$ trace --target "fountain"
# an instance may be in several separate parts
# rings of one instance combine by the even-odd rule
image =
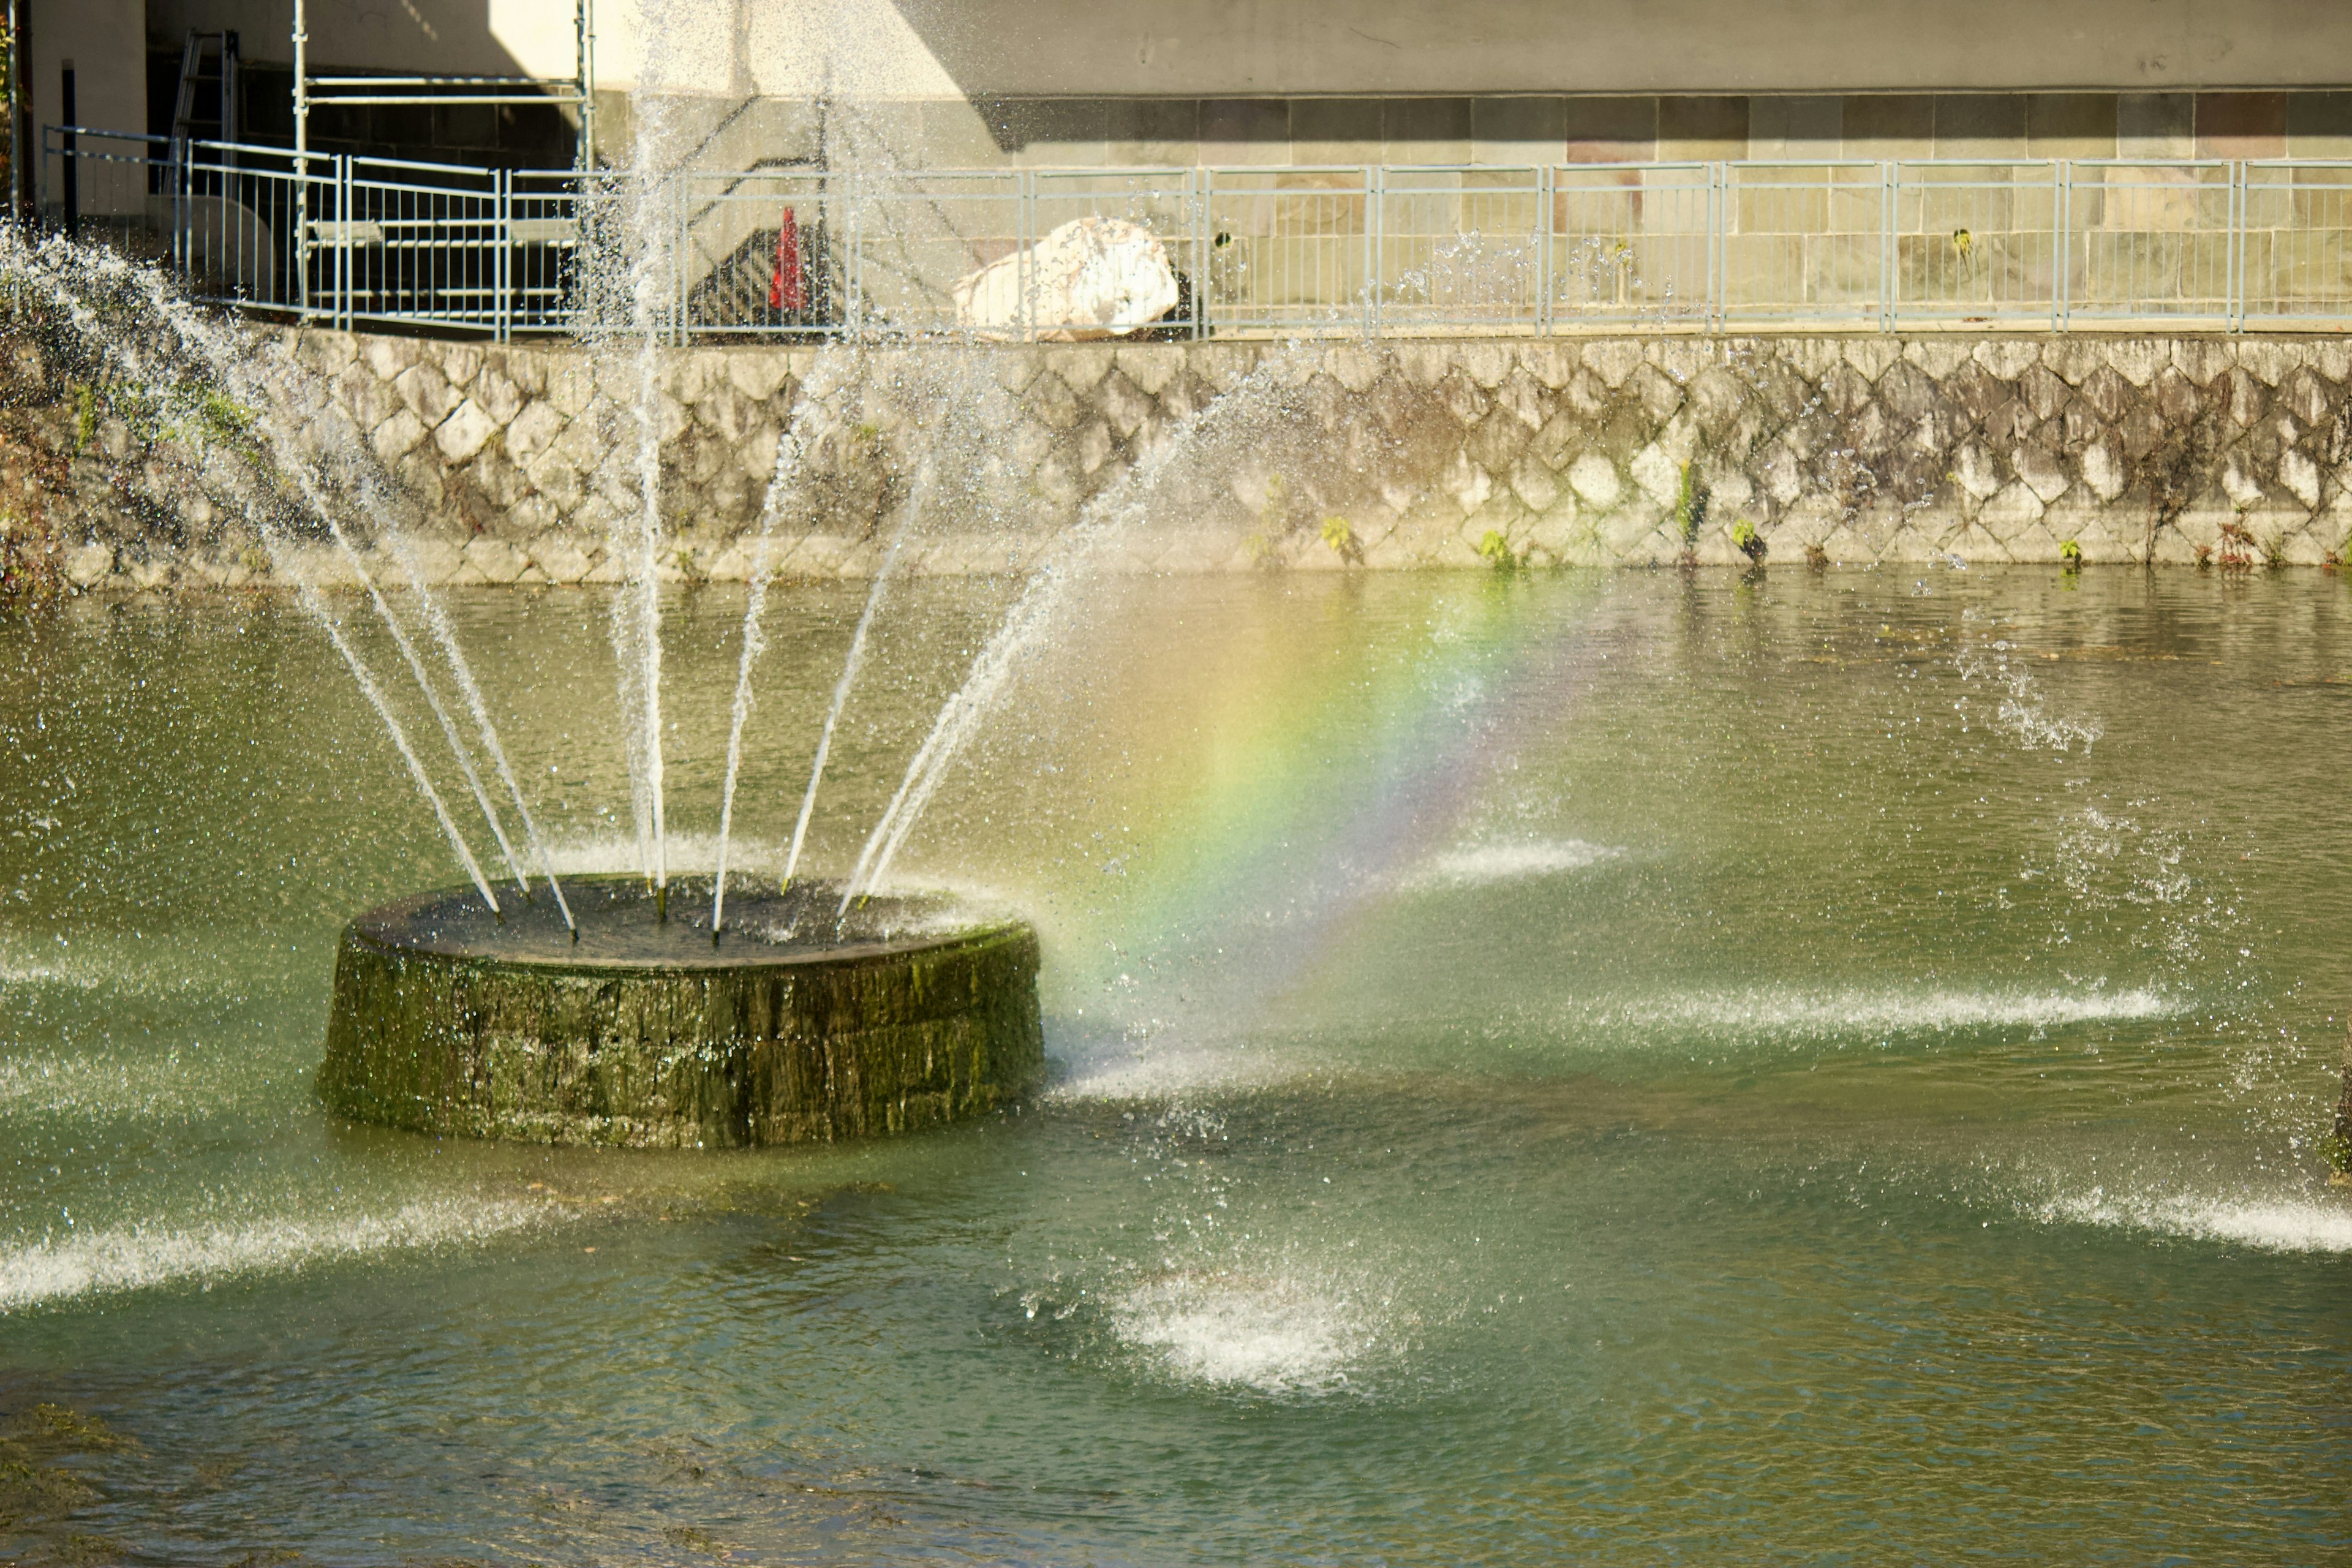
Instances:
[[[715,879],[681,879],[671,889],[692,896],[666,916],[641,879],[609,876],[570,882],[573,928],[543,904],[497,917],[470,889],[443,889],[392,902],[356,918],[341,938],[320,1095],[351,1119],[444,1134],[664,1147],[729,1148],[911,1131],[1005,1106],[1043,1075],[1043,1040],[1035,996],[1038,942],[1020,921],[975,919],[942,899],[877,897],[837,920],[832,884],[736,884],[727,923],[715,931],[708,914]]]

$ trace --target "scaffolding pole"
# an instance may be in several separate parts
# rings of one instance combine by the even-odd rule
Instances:
[[[541,79],[525,76],[395,75],[311,76],[308,66],[307,0],[294,0],[291,40],[294,56],[293,105],[298,167],[308,156],[308,118],[314,105],[348,107],[470,105],[573,107],[578,116],[575,163],[583,172],[594,166],[593,37],[592,0],[575,0],[575,75],[570,79]]]

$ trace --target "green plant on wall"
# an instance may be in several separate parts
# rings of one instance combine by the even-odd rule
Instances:
[[[2079,571],[2083,562],[2083,552],[2077,541],[2071,538],[2061,542],[2059,550],[2063,569],[2068,572]]]
[[[1693,544],[1704,522],[1706,510],[1706,497],[1697,482],[1694,462],[1686,461],[1681,466],[1675,514],[1683,542],[1687,546]]]
[[[1351,563],[1360,563],[1362,556],[1361,546],[1346,517],[1334,515],[1324,519],[1319,532],[1323,542],[1344,560]]]
[[[1762,564],[1768,551],[1768,542],[1749,521],[1742,519],[1735,523],[1730,535],[1733,545],[1753,563]]]
[[[74,449],[77,455],[88,447],[95,435],[100,405],[100,394],[95,386],[77,384],[72,388],[75,406],[75,428]]]
[[[1503,533],[1490,528],[1483,535],[1475,547],[1475,553],[1485,560],[1498,573],[1509,573],[1515,571],[1520,563]]]

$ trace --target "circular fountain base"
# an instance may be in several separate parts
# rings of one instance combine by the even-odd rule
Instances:
[[[784,895],[730,878],[724,930],[712,939],[709,878],[673,881],[665,921],[641,879],[617,877],[565,882],[580,936],[575,943],[546,895],[496,920],[473,889],[426,893],[380,907],[353,920],[341,941],[320,1096],[332,1110],[358,1121],[446,1134],[551,1142],[706,1148],[757,1146],[907,1131],[991,1110],[1035,1085],[1044,1072],[1036,934],[1024,922],[962,918],[942,900],[874,898],[836,926],[837,885],[797,884]]]

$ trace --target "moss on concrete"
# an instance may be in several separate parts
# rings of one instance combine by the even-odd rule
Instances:
[[[1035,989],[1040,950],[1026,924],[997,924],[886,947],[716,966],[619,965],[434,952],[389,942],[363,919],[346,931],[338,954],[333,1010],[317,1089],[331,1109],[358,1121],[441,1133],[551,1142],[719,1149],[903,1132],[990,1110],[1015,1098],[1043,1079],[1042,1027]]]

